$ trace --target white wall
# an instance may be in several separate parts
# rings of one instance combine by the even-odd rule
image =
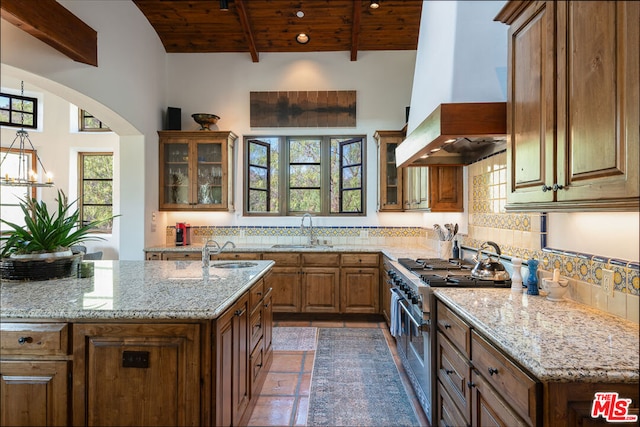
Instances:
[[[357,61],[350,61],[348,52],[329,52],[308,54],[290,53],[261,53],[259,63],[252,63],[249,54],[168,54],[168,106],[182,108],[182,130],[196,130],[200,127],[190,117],[195,112],[212,113],[221,117],[217,124],[219,130],[231,130],[239,136],[236,146],[236,165],[243,165],[243,137],[247,135],[293,135],[364,134],[367,138],[367,217],[332,218],[326,217],[314,218],[314,225],[376,225],[381,224],[422,225],[421,214],[405,214],[401,220],[390,220],[390,214],[376,213],[377,193],[377,149],[373,135],[376,130],[399,130],[405,125],[405,108],[409,103],[415,63],[415,51],[388,52],[359,52]],[[250,128],[250,91],[302,91],[355,90],[357,94],[356,128]],[[159,222],[159,226],[185,220],[194,225],[254,225],[258,222],[265,225],[299,225],[299,218],[242,218],[242,197],[243,171],[238,166],[235,177],[236,213],[173,213],[160,216],[164,222]]]
[[[54,206],[57,193],[57,189],[61,189],[71,201],[77,199],[77,153],[84,151],[106,151],[114,153],[114,169],[117,170],[119,162],[119,137],[112,132],[104,133],[77,133],[78,115],[77,108],[71,108],[69,102],[57,96],[32,85],[25,85],[25,95],[34,96],[41,100],[39,107],[40,127],[36,130],[28,130],[29,138],[33,144],[47,171],[53,175],[55,188],[38,190],[38,196],[49,206]],[[119,243],[119,225],[117,219],[114,225],[114,234],[100,235],[105,241],[89,241],[85,243],[89,252],[103,251],[105,259],[118,259]],[[0,128],[0,142],[3,147],[9,146],[15,137],[17,128],[4,127]],[[2,90],[12,93],[19,93],[20,81],[12,77],[4,75],[2,81]],[[115,173],[114,180],[114,212],[119,214],[120,208],[119,199],[120,177]],[[42,171],[37,172],[42,176]]]
[[[157,207],[158,201],[157,187],[158,155],[157,130],[161,128],[163,110],[166,103],[166,55],[157,35],[148,22],[133,2],[100,0],[92,1],[72,1],[64,0],[59,2],[98,32],[98,67],[77,63],[45,44],[3,20],[0,19],[2,63],[2,76],[12,76],[49,91],[91,112],[108,124],[120,138],[121,168],[121,198],[120,239],[128,243],[121,245],[120,259],[143,259],[145,242],[160,239],[145,221]]]
[[[411,110],[407,129],[410,134],[439,104],[453,102],[493,102],[506,101],[507,25],[492,21],[505,3],[501,1],[423,1],[423,8],[411,99]]]

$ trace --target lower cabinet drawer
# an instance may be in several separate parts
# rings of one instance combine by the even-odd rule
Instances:
[[[263,333],[263,329],[262,324],[263,320],[262,315],[263,311],[258,309],[251,315],[250,323],[251,339],[251,344],[250,348],[252,351],[262,338]]]
[[[438,332],[437,339],[437,361],[438,377],[441,383],[440,386],[446,389],[450,399],[455,402],[466,422],[470,422],[471,412],[471,392],[468,383],[470,379],[470,368],[468,360],[456,349],[442,333]]]
[[[13,354],[52,355],[64,355],[68,354],[68,324],[64,323],[6,323],[4,322],[0,324],[0,353],[7,355]]]
[[[261,339],[258,344],[254,350],[251,354],[250,358],[251,376],[251,386],[252,392],[259,376],[262,371],[264,364],[264,350]]]
[[[470,358],[470,326],[444,304],[438,300],[437,305],[437,322],[438,330],[442,331],[453,344],[468,358]]]
[[[537,411],[537,401],[541,384],[528,375],[473,330],[472,335],[472,362],[474,366],[487,382],[497,390],[503,391],[510,404],[517,413],[532,425],[536,425],[538,416]]]
[[[437,402],[438,414],[438,421],[433,425],[444,426],[467,426],[469,424],[466,418],[456,406],[444,387],[442,383],[438,380],[437,384],[438,390]]]
[[[340,253],[301,253],[303,266],[325,266],[338,267],[340,260]]]
[[[362,266],[373,267],[377,267],[379,263],[378,253],[346,253],[341,255],[341,261],[343,266],[353,266],[357,267]]]

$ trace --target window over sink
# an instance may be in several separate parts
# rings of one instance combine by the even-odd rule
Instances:
[[[328,216],[365,215],[365,136],[270,136],[260,137],[250,136],[245,138],[245,186],[244,197],[245,215],[254,216],[284,216],[305,213]]]

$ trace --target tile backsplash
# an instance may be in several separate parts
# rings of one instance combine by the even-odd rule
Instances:
[[[540,261],[539,271],[541,278],[550,277],[554,269],[558,268],[562,277],[569,280],[570,288],[567,297],[573,300],[632,321],[639,323],[640,266],[637,261],[607,258],[592,254],[563,251],[561,248],[546,248],[546,213],[513,213],[505,211],[507,175],[506,170],[506,153],[503,152],[470,165],[467,169],[469,186],[469,232],[467,236],[461,236],[461,244],[468,248],[477,248],[485,241],[490,240],[499,244],[507,264],[512,256],[525,260],[536,259]],[[614,294],[606,295],[602,289],[602,269],[614,270]],[[525,265],[523,277],[527,274]]]

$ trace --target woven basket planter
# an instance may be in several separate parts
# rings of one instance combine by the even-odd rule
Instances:
[[[77,253],[72,255],[54,256],[43,257],[40,253],[37,257],[29,258],[3,258],[0,262],[0,266],[1,276],[3,280],[31,281],[39,281],[62,278],[77,277],[78,271],[78,267],[82,260],[83,253]]]

